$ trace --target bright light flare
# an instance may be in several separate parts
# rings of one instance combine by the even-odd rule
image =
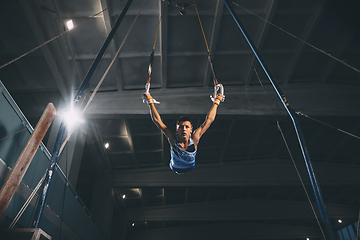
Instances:
[[[80,113],[74,109],[72,107],[70,110],[66,112],[63,116],[63,119],[67,126],[70,128],[74,127],[77,123],[83,123],[84,121],[81,117]]]
[[[72,20],[70,20],[66,22],[66,27],[67,25],[68,30],[70,30],[74,28],[74,25]]]
[[[109,143],[107,143],[104,145],[107,150],[109,147]]]
[[[126,195],[122,195],[122,198],[125,199],[126,197]]]
[[[341,225],[342,221],[341,218],[340,220],[339,218],[338,223],[340,223]]]

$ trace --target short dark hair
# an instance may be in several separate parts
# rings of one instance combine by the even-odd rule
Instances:
[[[182,116],[178,118],[176,124],[176,126],[180,124],[180,122],[189,121],[191,123],[191,127],[193,127],[193,124],[190,118],[186,116]]]

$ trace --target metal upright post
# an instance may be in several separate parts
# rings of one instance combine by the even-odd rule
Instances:
[[[224,4],[225,4],[236,23],[239,29],[247,42],[271,83],[289,115],[292,120],[294,127],[305,162],[309,176],[316,199],[322,220],[324,226],[325,226],[327,237],[332,240],[336,239],[335,235],[329,220],[325,204],[324,203],[319,184],[318,183],[305,142],[304,138],[296,117],[295,111],[292,109],[285,96],[276,82],[272,78],[270,73],[267,69],[266,65],[262,60],[250,38],[248,38],[245,30],[241,24],[236,14],[230,5],[229,6],[228,0],[223,0]]]
[[[48,192],[51,182],[52,178],[58,158],[61,145],[66,128],[66,126],[62,120],[60,127],[55,144],[53,151],[50,165],[45,179],[42,193],[40,197],[33,224],[34,229],[39,227],[39,226],[42,215],[45,205]],[[115,35],[115,33],[123,19],[131,4],[133,0],[128,0],[128,1],[117,20],[108,36],[89,70],[77,92],[74,98],[74,106],[81,97],[93,74],[112,39]]]

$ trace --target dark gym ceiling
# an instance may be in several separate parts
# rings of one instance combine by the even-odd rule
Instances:
[[[87,133],[78,177],[75,186],[79,194],[90,209],[94,183],[99,175],[113,174],[113,189],[116,213],[127,217],[129,238],[136,239],[307,239],[321,239],[322,235],[278,127],[278,121],[297,167],[315,208],[316,204],[292,123],[259,64],[241,34],[223,1],[217,0],[198,1],[197,6],[212,56],[218,81],[225,86],[226,101],[220,105],[217,118],[200,142],[196,169],[179,177],[168,169],[169,149],[167,141],[151,121],[147,106],[140,101],[147,78],[147,70],[161,11],[163,16],[156,45],[150,93],[162,103],[156,106],[168,126],[175,127],[175,120],[181,115],[189,115],[199,127],[211,105],[210,96],[213,91],[213,81],[207,58],[206,46],[192,0],[174,1],[147,0],[143,8],[104,81],[85,113],[85,122],[80,128]],[[235,0],[229,2],[261,56],[267,68],[295,110],[342,130],[360,136],[359,58],[360,54],[359,1],[291,0]],[[67,0],[35,1],[18,0],[1,2],[0,66],[55,37],[59,37],[0,70],[0,79],[10,92],[27,118],[35,125],[47,103],[52,101],[60,110],[70,102],[127,1],[123,0]],[[360,193],[360,153],[359,140],[324,124],[298,115],[299,120],[320,185],[333,228],[337,229],[357,220]],[[86,97],[90,95],[115,55],[143,3],[143,0],[134,0],[92,79]],[[76,28],[60,36],[66,29],[65,23],[72,18]],[[343,219],[343,226],[337,223],[337,219]],[[109,143],[110,147],[105,150],[104,143]]]

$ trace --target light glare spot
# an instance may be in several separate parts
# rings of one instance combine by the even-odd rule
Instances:
[[[73,22],[74,21],[70,20],[66,22],[66,27],[67,25],[68,30],[70,30],[74,27]]]
[[[69,128],[70,128],[74,127],[76,123],[80,123],[85,121],[82,119],[81,118],[79,113],[72,108],[64,114],[63,119]]]
[[[126,197],[126,195],[122,195],[122,198],[125,199]]]
[[[339,218],[338,223],[340,223],[341,225],[342,221],[341,218],[340,220]]]
[[[106,149],[110,148],[109,147],[109,143],[106,143],[105,146]]]

